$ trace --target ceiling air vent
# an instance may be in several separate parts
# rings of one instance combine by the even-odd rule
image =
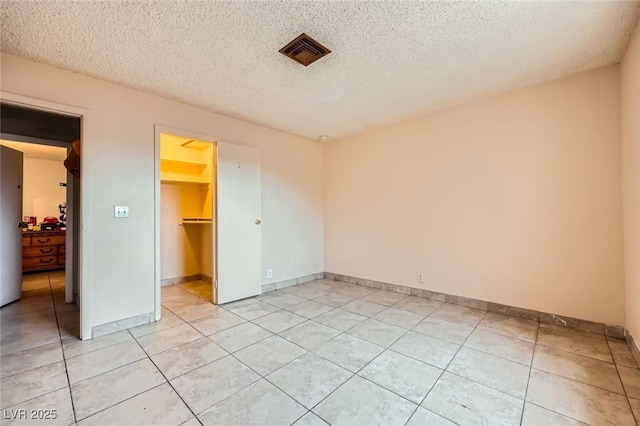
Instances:
[[[305,66],[309,65],[324,56],[330,53],[331,51],[304,33],[301,34],[282,48],[279,52]]]

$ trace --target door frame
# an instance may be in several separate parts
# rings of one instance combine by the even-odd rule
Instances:
[[[213,136],[190,131],[162,125],[155,124],[154,127],[154,230],[154,277],[155,321],[161,320],[161,244],[160,240],[161,234],[161,193],[160,170],[160,140],[163,133],[185,138],[194,139],[212,144],[217,162],[217,145],[218,139]],[[214,246],[212,263],[213,267],[212,280],[214,303],[216,299],[216,286],[218,269],[217,260],[218,247],[217,230],[217,201],[213,211],[214,219],[212,223],[212,230],[214,234],[213,242]],[[217,200],[217,183],[214,187],[216,192],[212,194],[212,200]]]
[[[90,318],[91,310],[89,305],[91,289],[85,276],[90,269],[90,259],[83,256],[83,249],[86,238],[83,228],[89,213],[89,209],[85,202],[87,184],[80,185],[80,197],[78,209],[79,214],[77,234],[79,239],[78,244],[77,272],[78,292],[80,316],[80,340],[91,339],[91,325]],[[45,111],[79,118],[81,122],[81,133],[80,137],[83,151],[86,152],[86,146],[84,142],[88,139],[86,129],[91,117],[89,110],[82,108],[8,92],[0,91],[0,100],[4,103],[36,110]],[[73,283],[68,278],[65,284],[65,302],[70,303],[69,299],[73,299]],[[71,227],[71,236],[74,231]],[[77,184],[75,178],[73,184]],[[86,183],[86,173],[84,179]],[[80,161],[82,166],[82,158]]]

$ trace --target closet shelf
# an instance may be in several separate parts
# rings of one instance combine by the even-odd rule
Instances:
[[[212,224],[212,218],[191,217],[185,217],[183,218],[182,219],[182,223],[185,224]]]
[[[161,178],[161,183],[183,183],[187,184],[206,185],[211,184],[209,183],[211,182],[200,179],[186,178]]]
[[[202,168],[206,167],[207,164],[202,162],[190,161],[180,160],[165,158],[161,158],[160,161],[168,165],[171,165],[186,166]]]

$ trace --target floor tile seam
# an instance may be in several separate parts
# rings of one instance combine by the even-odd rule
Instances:
[[[184,376],[189,374],[192,373],[197,370],[208,366],[225,358],[226,358],[232,354],[227,352],[227,354],[221,357],[211,361],[205,363],[188,371],[187,371],[169,379],[167,377],[167,381],[173,381]],[[152,357],[147,355],[152,362],[156,365],[154,361],[150,358]],[[154,356],[156,355],[155,353]]]
[[[77,418],[75,404],[71,392],[71,384],[69,376],[69,372],[64,352],[64,348],[62,336],[62,333],[60,329],[61,325],[58,316],[57,308],[55,302],[55,298],[53,294],[53,289],[51,283],[51,278],[49,274],[46,275],[49,281],[49,288],[53,304],[53,307],[56,320],[56,324],[58,328],[58,332],[60,340],[60,348],[62,357],[62,361],[64,366],[66,379],[69,391],[69,395],[74,421],[77,422]]]
[[[268,376],[285,367],[295,361],[294,360],[284,365],[262,377],[265,380],[292,399],[306,410],[310,411],[313,409],[309,408],[301,402],[281,388],[269,379]],[[322,402],[325,399],[348,381],[356,375],[349,370],[348,370],[343,367],[340,367],[344,370],[347,371],[350,375],[346,380],[339,385],[329,394],[325,397],[321,399],[318,403],[314,404],[313,408]],[[299,356],[296,360],[300,358]]]
[[[578,422],[587,425],[585,426],[589,426],[589,424],[584,422],[584,421],[577,419],[569,415],[560,412],[548,407],[543,406],[538,403],[530,401],[525,401],[525,404],[528,404],[533,405],[544,410],[546,410],[563,417],[565,417],[576,422]]]
[[[537,338],[537,329],[536,332],[536,339],[534,339],[534,341],[527,340],[517,337],[515,337],[506,330],[502,329],[484,328],[478,328],[478,330],[486,332],[489,332],[494,334],[512,338],[528,343],[533,344],[536,342]],[[479,326],[481,325],[480,323]]]
[[[375,316],[371,317],[371,318],[383,323],[401,328],[402,328],[409,331],[413,331],[413,326],[409,328],[388,322],[380,318],[376,318],[377,314]],[[422,319],[418,324],[423,321]],[[427,317],[423,318],[426,319],[426,318]],[[380,311],[383,312],[385,311]]]
[[[278,308],[279,310],[277,311],[269,312],[265,314],[263,314],[257,317],[250,319],[247,318],[239,314],[232,311],[228,311],[231,313],[240,317],[246,321],[249,322],[251,322],[260,318],[262,318],[268,315],[284,310],[285,309]],[[288,311],[287,312],[293,313],[295,314],[294,312]],[[302,316],[303,315],[297,314],[296,315]],[[272,306],[274,305],[269,305]]]
[[[151,335],[159,332],[175,328],[176,327],[186,324],[187,322],[183,320],[180,318],[183,323],[174,325],[158,330],[153,331],[142,335],[137,336],[137,337],[132,334],[131,335],[136,339]],[[150,323],[142,325],[143,326],[158,323],[158,321],[155,321]]]
[[[68,371],[64,357],[64,351],[62,345],[62,341],[59,323],[58,324],[56,310],[54,303],[54,315],[56,319],[56,325],[58,332],[60,347],[62,354],[62,359],[51,363],[40,366],[41,367],[54,364],[59,362],[63,363],[65,369],[65,373],[66,381],[67,385],[51,391],[39,395],[29,399],[18,402],[15,405],[23,403],[66,388],[69,389],[69,394],[71,402],[74,421],[76,421],[75,407],[74,406],[73,399],[71,396],[70,383],[68,375]],[[49,289],[52,300],[53,300],[53,293],[51,285],[48,274],[47,273],[47,278],[49,281]],[[8,376],[2,378],[5,380],[13,375]],[[30,369],[22,372],[32,371],[34,369]],[[41,345],[37,347],[45,346]],[[15,374],[21,374],[20,372]],[[8,406],[3,408],[3,409],[7,408]]]
[[[259,318],[249,321],[245,321],[255,325],[275,335],[278,335],[295,327],[303,324],[307,322],[312,320],[297,314],[287,311],[289,313],[299,316],[305,320],[301,322],[286,328],[277,332],[274,332],[270,330],[255,322],[254,321],[259,319]],[[267,315],[273,314],[279,312],[274,312]],[[286,309],[280,309],[284,311]],[[285,337],[279,336],[283,338]]]
[[[266,380],[265,376],[262,375],[258,372],[243,362],[232,354],[228,354],[233,358],[258,376],[258,378],[252,381],[243,387],[230,394],[224,398],[218,401],[204,409],[197,414],[187,405],[196,418],[200,421],[199,415],[210,409],[215,406],[232,397],[238,393],[244,390],[253,385],[261,380]],[[182,400],[182,397],[178,391],[174,389],[174,390],[180,397]]]
[[[372,384],[381,388],[397,396],[410,403],[419,407],[418,403],[407,398],[407,397],[400,394],[395,391],[384,386],[364,376],[360,375],[360,372],[359,372],[354,375],[356,375],[360,378],[367,381]],[[410,419],[411,415],[409,418]]]
[[[185,322],[185,324],[180,324],[177,326],[182,326],[186,324],[192,329],[197,332],[201,336],[197,339],[194,339],[189,341],[178,344],[169,348],[164,349],[161,351],[154,353],[150,355],[148,351],[142,347],[142,344],[138,340],[138,338],[134,337],[131,333],[130,329],[127,329],[130,335],[142,349],[147,355],[150,358],[151,355],[156,355],[184,344],[192,342],[199,339],[203,337],[209,337],[196,328],[189,322]],[[154,334],[175,328],[176,327],[169,327],[169,328],[157,331],[158,332],[151,333],[144,336],[139,337],[142,338]]]
[[[182,315],[178,313],[173,311],[165,306],[162,306],[166,309],[169,310],[172,314],[176,316],[180,319],[185,322],[192,322],[200,320],[202,320],[214,317],[217,315],[227,312],[227,313],[231,313],[233,314],[234,313],[230,311],[223,308],[219,308],[224,310],[224,312],[217,312],[213,314],[205,314],[204,316],[195,318],[187,319]],[[214,306],[218,306],[219,305],[215,305],[211,304]],[[233,315],[240,316],[236,314],[235,314]],[[152,322],[148,323],[151,324]],[[186,311],[189,312],[191,311]]]
[[[310,413],[312,411],[307,409],[307,411],[291,423],[290,426],[296,425],[295,424],[295,423],[302,419],[305,416]]]
[[[635,358],[633,358],[633,356],[629,350],[629,352],[634,363],[634,366],[629,367],[631,366],[626,365],[616,362],[616,360],[613,354],[613,350],[612,348],[611,341],[607,339],[607,344],[613,360],[613,363],[617,366],[619,365],[625,367],[635,369],[640,369],[640,365],[639,365],[635,362]],[[628,350],[628,346],[624,343],[623,342],[624,348]]]
[[[3,322],[7,320],[8,319],[15,319],[9,317],[14,317],[19,315],[23,315],[23,317],[26,313],[27,318],[32,317],[36,317],[40,315],[40,313],[36,314],[34,313],[41,311],[50,310],[54,310],[53,315],[55,315],[55,303],[52,303],[52,306],[24,312],[20,312],[12,314],[8,314],[3,316],[0,316],[0,321]],[[21,301],[17,301],[18,304]],[[8,305],[11,306],[13,305]]]
[[[554,346],[548,345],[550,344],[540,343],[537,338],[536,343],[536,348],[538,345],[553,349],[558,350],[575,355],[595,360],[604,362],[615,365],[615,361],[604,360],[602,359],[587,355],[577,353],[577,352],[561,349]],[[613,357],[609,349],[609,355],[610,355],[612,360],[613,360]]]
[[[614,363],[616,370],[617,374],[623,389],[623,391],[625,394],[627,403],[632,415],[632,416],[636,422],[636,424],[640,424],[640,418],[637,417],[631,405],[630,396],[627,391],[626,387],[623,381],[622,380],[622,375],[620,374],[620,370],[618,365]]]
[[[225,352],[226,355],[216,359],[208,362],[178,375],[166,380],[174,380],[185,375],[197,370],[222,359],[232,354],[231,353],[218,344],[212,340],[207,336],[203,336],[202,338],[196,339],[188,342],[182,343],[178,345],[160,352],[149,355],[145,350],[145,356],[147,357],[156,365],[152,358],[153,357],[164,353],[180,347],[194,342],[201,339],[208,339],[212,343],[213,343]],[[141,346],[138,341],[138,346]],[[141,349],[144,351],[144,348]]]
[[[536,335],[532,353],[531,362],[529,366],[529,373],[527,379],[527,383],[525,389],[524,401],[525,401],[521,415],[520,424],[522,424],[524,417],[524,413],[527,401],[528,392],[531,380],[531,376],[533,369],[533,365],[535,358],[535,354],[538,342],[539,331],[540,329],[539,324],[536,330]]]
[[[65,362],[64,358],[63,358],[53,361],[47,360],[45,364],[39,365],[35,367],[24,370],[4,376],[1,377],[1,380],[6,380],[18,375],[31,372],[36,369],[45,367],[61,362]],[[66,369],[66,364],[65,367]]]
[[[440,337],[434,336],[430,334],[428,334],[422,331],[416,330],[416,326],[417,328],[422,322],[428,318],[430,317],[428,316],[423,320],[421,321],[410,329],[410,331],[441,340],[446,342],[451,343],[458,345],[461,343],[457,342],[453,342],[449,340],[446,340]],[[458,325],[465,325],[463,324],[457,323],[449,321],[437,319],[440,321],[443,321],[451,324]],[[475,329],[475,327],[465,339],[465,342],[467,338],[468,338]]]
[[[111,343],[102,347],[94,349],[71,356],[67,356],[65,352],[64,345],[62,345],[64,361],[69,360],[85,355],[105,349],[109,348],[116,345],[126,342],[130,340],[125,340]],[[80,342],[87,342],[89,343],[95,341],[96,338],[88,340],[82,341]],[[108,335],[97,337],[99,338],[108,336]],[[68,339],[62,339],[63,342]],[[135,338],[132,339],[137,342]],[[124,331],[126,330],[121,330]]]
[[[60,337],[60,331],[61,330],[57,329],[58,333],[58,338],[57,336],[56,340],[45,343],[38,344],[35,346],[30,347],[6,354],[1,354],[0,359],[6,357],[10,356],[15,355],[21,352],[33,349],[41,348],[41,347],[45,346],[59,342],[62,346],[62,340]]]
[[[66,385],[46,392],[33,397],[31,397],[28,399],[13,403],[9,405],[4,406],[0,405],[0,410],[4,410],[14,406],[28,402],[47,395],[57,392],[63,389],[69,389],[69,393],[70,391],[70,387],[68,384]],[[75,411],[74,413],[74,418],[75,416]]]
[[[624,394],[617,392],[592,384],[584,382],[580,380],[573,379],[553,372],[546,371],[532,365],[531,369],[536,371],[551,375],[576,383],[594,388],[603,391],[607,392],[611,394],[625,398],[629,397],[624,389],[624,385],[622,385]],[[622,380],[621,383],[622,384]]]
[[[86,381],[114,371],[120,368],[128,366],[137,362],[143,360],[149,356],[145,353],[144,355],[140,356],[140,358],[134,360],[130,360],[130,361],[124,364],[109,369],[99,373],[92,376],[87,377],[81,380],[74,383],[69,382],[71,387],[75,386],[82,383]]]
[[[484,332],[493,334],[504,337],[508,337],[515,340],[528,344],[532,344],[535,342],[533,342],[516,337],[510,335],[498,333],[494,331],[481,328],[477,328],[478,326],[474,327],[474,331],[478,330]],[[538,339],[539,327],[536,330],[536,337],[535,341],[537,342]]]
[[[524,366],[530,366],[533,359],[534,352],[535,350],[535,345],[532,349],[531,361],[529,363],[525,363],[508,358],[505,357],[497,354],[488,352],[484,350],[469,346],[465,346],[467,342],[466,340],[465,343],[461,346],[470,349],[471,349],[475,351],[480,352],[484,354],[491,355],[500,359],[513,362]],[[507,337],[509,336],[505,336],[503,337]]]
[[[192,415],[196,416],[196,415],[180,394],[175,388],[171,382],[164,373],[154,361],[146,350],[142,346],[134,337],[134,339],[139,346],[145,354],[147,359],[152,363],[157,370],[162,376],[164,378],[165,382],[154,387],[162,386],[165,383],[167,383],[187,408],[192,414]],[[128,331],[131,336],[131,333],[128,329]],[[146,392],[152,389],[148,389]],[[134,397],[138,395],[134,395]]]
[[[14,325],[10,325],[8,326],[3,326],[0,330],[0,338],[4,338],[13,337],[13,338],[25,335],[26,334],[30,334],[40,332],[42,332],[53,328],[54,327],[43,328],[41,329],[38,327],[35,328],[37,329],[28,333],[24,333],[21,331],[13,332],[8,334],[5,332],[4,334],[1,332],[7,330],[8,327],[12,327]],[[17,325],[23,325],[25,324],[21,322],[20,324],[14,324]],[[56,324],[58,323],[57,318],[55,318]]]
[[[411,401],[406,398],[399,395],[395,392],[390,390],[385,387],[371,381],[364,377],[359,374],[374,361],[381,356],[386,352],[390,350],[395,353],[402,355],[398,352],[392,351],[390,348],[401,339],[407,335],[411,330],[406,328],[398,327],[403,329],[405,332],[392,343],[384,348],[380,353],[368,362],[362,367],[357,371],[353,374],[356,375],[388,391],[393,393],[393,394],[397,395],[413,404],[416,402]],[[415,413],[420,405],[421,404],[417,404],[417,406],[410,415],[405,423],[405,426],[411,418]],[[344,331],[343,334],[360,324],[366,320],[363,321]],[[416,361],[424,363],[424,362],[416,359]],[[438,378],[443,374],[441,372]],[[355,300],[360,300],[359,298]],[[352,337],[357,337],[356,335]],[[342,386],[341,384],[338,388]],[[363,340],[367,341],[364,338]],[[408,358],[414,359],[410,357]],[[425,363],[425,364],[430,365],[426,363]],[[373,317],[368,317],[371,318]],[[368,342],[371,343],[373,342]],[[380,346],[382,345],[377,345]],[[435,386],[435,381],[434,384]]]
[[[550,324],[540,322],[539,330],[544,330],[544,334],[548,336],[556,337],[564,339],[586,339],[586,342],[595,342],[606,343],[609,350],[608,341],[604,335],[598,335],[605,338],[594,337],[576,332],[580,330],[564,329],[558,329],[546,327],[552,325]]]
[[[332,311],[339,308],[340,307],[334,307],[330,305],[324,304],[325,303],[315,301],[315,299],[310,299],[305,302],[301,302],[301,303],[284,308],[279,308],[281,309],[301,316],[303,316],[299,314],[290,310],[290,308],[292,308],[308,302],[314,302],[326,307],[331,308],[330,310],[325,312],[318,315],[316,315],[316,317]],[[307,319],[311,319],[313,318],[309,318]],[[276,305],[271,305],[274,306]]]
[[[408,422],[422,405],[433,390],[437,384],[441,379],[445,372],[448,372],[448,369],[460,351],[464,346],[469,338],[477,328],[479,321],[472,331],[462,344],[459,347],[456,352],[452,357],[445,367],[441,369],[442,371],[438,377],[435,381],[433,385],[427,392],[421,401],[418,405],[418,408],[416,408],[407,422],[405,422],[405,426]],[[438,413],[435,413],[442,417],[453,422],[454,421]],[[481,319],[486,316],[486,311]]]
[[[408,297],[415,297],[441,303],[441,306],[426,316],[428,317],[439,309],[442,305],[447,304],[455,306],[465,307],[477,310],[484,311],[483,320],[485,315],[490,312],[498,315],[502,315],[508,317],[511,319],[527,321],[527,319],[515,315],[505,314],[507,313],[494,312],[487,309],[474,308],[469,306],[438,300],[428,297],[406,295],[405,299]],[[566,326],[567,330],[562,329],[562,331],[584,337],[601,341],[602,339],[579,333],[580,329],[573,329]],[[546,328],[551,330],[555,330],[548,327],[544,327],[543,324],[551,326],[554,325],[537,320],[530,320],[536,322],[539,328]],[[394,307],[404,299],[403,299],[388,307]],[[358,284],[353,285],[369,288],[374,288]],[[399,307],[396,308],[398,309],[406,310]],[[606,338],[611,336],[604,335]],[[405,293],[396,293],[400,295]],[[414,313],[416,312],[408,311]],[[598,333],[593,333],[599,335]]]
[[[640,418],[633,409],[631,403],[631,399],[635,399],[637,398],[633,398],[627,395],[627,401],[631,411],[632,416],[633,416],[636,423],[636,425],[640,424]]]
[[[536,341],[536,345],[534,348],[534,356],[535,354],[535,349],[539,346],[557,351],[577,357],[583,359],[605,363],[612,366],[617,366],[618,364],[614,362],[611,362],[596,358],[586,355],[578,353],[561,348],[556,347],[543,344]],[[613,355],[611,352],[612,357],[613,359]]]
[[[271,332],[261,327],[256,324],[250,323],[258,327],[267,332],[271,334],[267,336],[249,344],[233,351],[228,350],[223,346],[212,339],[212,336],[239,326],[245,324],[244,322],[233,327],[221,330],[215,333],[205,336],[207,338],[219,346],[228,353],[231,354],[252,346],[254,344],[259,343],[277,334]],[[283,336],[278,336],[281,337]]]
[[[525,397],[519,397],[494,387],[493,386],[465,376],[459,373],[446,369],[442,371],[447,373],[469,381],[477,384],[500,393],[507,396],[518,400],[524,403],[525,401]]]
[[[123,400],[92,413],[84,417],[80,418],[76,418],[76,424],[92,417],[107,410],[117,406],[134,398],[143,394],[159,387],[167,383],[167,382],[153,386],[139,393],[131,396]],[[73,404],[73,395],[70,391],[71,395],[72,402]],[[74,411],[74,417],[75,415],[75,409]]]
[[[118,366],[86,378],[75,383],[71,384],[69,379],[69,387],[77,386],[77,385],[87,381],[88,380],[94,379],[105,374],[112,372],[119,369],[130,365],[140,361],[146,358],[150,358],[146,351],[142,348],[140,344],[136,341],[135,343],[139,346],[142,351],[143,351],[144,355],[137,359]],[[101,349],[106,349],[110,347],[116,345],[112,345]],[[66,365],[66,359],[65,361],[65,367]],[[119,343],[124,343],[123,341]]]
[[[279,334],[275,334],[289,342],[305,350],[307,352],[296,359],[296,360],[307,353],[311,353],[336,366],[347,371],[352,374],[352,376],[357,374],[357,372],[354,372],[344,367],[337,363],[318,354],[315,351],[322,346],[330,342],[340,336],[346,334],[351,337],[355,337],[368,343],[372,343],[367,341],[356,336],[349,335],[345,331],[341,331],[328,326],[325,326],[339,332],[337,334],[328,340],[310,350],[303,347],[294,342],[287,339]],[[294,361],[293,359],[292,361],[278,368],[274,372],[284,367]],[[324,326],[324,324],[316,323]],[[375,346],[380,346],[379,344]],[[301,323],[300,325],[305,323]],[[381,353],[385,351],[383,350]],[[309,320],[307,321],[313,321]]]

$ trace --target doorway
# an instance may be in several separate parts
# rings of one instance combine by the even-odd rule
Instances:
[[[260,151],[251,147],[221,142],[215,138],[182,130],[156,126],[156,320],[160,319],[163,288],[167,291],[169,286],[179,286],[214,304],[221,304],[261,294],[261,180]]]
[[[56,320],[68,337],[82,338],[81,289],[80,269],[81,265],[80,246],[80,178],[69,173],[62,163],[71,147],[72,141],[81,139],[81,119],[86,111],[49,102],[6,93],[2,93],[0,134],[2,149],[12,163],[19,163],[22,169],[18,174],[14,169],[13,177],[20,189],[12,194],[2,191],[3,204],[7,197],[20,198],[19,207],[12,212],[12,218],[6,217],[3,210],[3,235],[13,235],[17,243],[2,249],[14,253],[11,263],[3,260],[3,290],[11,287],[15,294],[2,304],[14,298],[18,300],[3,307],[3,315],[15,315],[15,321],[28,314],[26,307],[36,306],[40,295],[44,303],[47,291],[59,316]],[[3,161],[3,169],[11,169],[16,167],[8,167]],[[12,270],[11,275],[4,274],[8,270]],[[22,326],[30,325],[26,319]],[[91,337],[84,332],[85,339]]]
[[[215,273],[214,226],[215,216],[216,152],[214,143],[164,133],[160,134],[160,203],[161,207],[160,228],[161,262],[160,261],[161,286],[175,285],[211,303],[215,303],[213,287]]]

